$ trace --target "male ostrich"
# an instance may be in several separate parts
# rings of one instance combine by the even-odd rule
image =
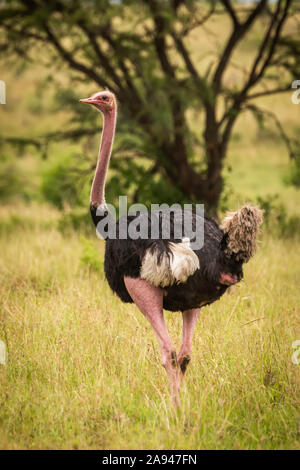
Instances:
[[[174,404],[180,406],[179,389],[191,356],[191,344],[196,322],[202,307],[213,302],[221,297],[230,285],[237,283],[243,278],[242,264],[248,261],[256,249],[256,238],[262,219],[262,212],[256,207],[245,206],[240,210],[227,216],[220,227],[212,218],[204,217],[204,246],[198,250],[192,250],[188,238],[178,239],[171,236],[168,240],[160,239],[107,239],[105,255],[105,274],[111,288],[123,302],[134,302],[151,324],[157,337],[162,356],[162,363],[168,375],[171,394]],[[103,91],[79,101],[93,105],[103,114],[104,122],[97,165],[91,189],[90,204],[91,215],[96,226],[108,211],[105,200],[105,183],[114,137],[117,114],[117,104],[114,94],[108,91]],[[177,355],[170,338],[163,315],[163,308],[172,311],[181,311],[183,319],[182,345]],[[174,216],[172,220],[173,228],[176,221]],[[128,221],[134,220],[133,215]]]

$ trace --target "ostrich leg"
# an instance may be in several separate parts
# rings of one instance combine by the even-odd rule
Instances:
[[[181,373],[181,379],[183,379],[187,366],[191,360],[192,340],[194,331],[198,317],[200,313],[200,308],[188,310],[182,312],[183,320],[183,325],[182,344],[178,356],[178,363],[180,367]]]
[[[172,343],[168,332],[163,314],[163,293],[161,289],[150,284],[147,281],[137,278],[124,277],[124,281],[128,292],[132,299],[143,314],[150,322],[155,332],[161,349],[162,359],[162,363],[168,375],[171,394],[173,402],[176,406],[180,407],[178,375],[178,367],[176,351]]]

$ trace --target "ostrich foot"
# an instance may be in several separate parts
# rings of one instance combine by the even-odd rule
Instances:
[[[182,312],[183,322],[182,344],[178,356],[178,362],[180,370],[180,383],[182,383],[184,377],[187,369],[187,367],[191,360],[192,340],[197,320],[200,313],[200,308],[188,310]]]
[[[179,380],[179,369],[178,364],[177,355],[175,350],[174,350],[164,356],[163,354],[163,365],[167,373],[168,377],[171,396],[173,404],[176,408],[180,408],[181,406],[179,394],[180,385]]]
[[[179,362],[181,373],[184,377],[184,375],[186,371],[187,367],[191,360],[191,356],[189,354],[185,354],[179,361]]]

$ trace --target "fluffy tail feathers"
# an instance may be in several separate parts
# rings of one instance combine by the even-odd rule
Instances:
[[[148,249],[143,259],[140,274],[142,279],[146,280],[154,286],[165,287],[178,283],[184,283],[200,266],[199,259],[190,246],[190,242],[188,238],[184,238],[181,243],[168,242],[168,251],[161,253],[156,247]]]
[[[230,257],[234,255],[237,261],[247,262],[255,253],[257,249],[257,237],[259,232],[259,228],[263,221],[263,211],[257,207],[248,205],[244,205],[238,212],[229,212],[221,224],[221,228],[224,232],[225,236],[224,240],[226,245],[224,249],[226,256]]]

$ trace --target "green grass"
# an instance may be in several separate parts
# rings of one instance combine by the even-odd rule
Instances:
[[[18,213],[31,220],[30,224],[16,225],[15,231],[2,231],[0,242],[1,256],[0,278],[1,292],[0,338],[7,344],[8,360],[6,366],[0,366],[0,448],[59,449],[137,449],[272,449],[299,448],[299,366],[292,364],[292,342],[300,338],[299,319],[299,293],[296,280],[299,276],[299,246],[292,240],[277,240],[264,235],[259,253],[245,268],[245,282],[212,306],[204,308],[196,328],[193,357],[182,393],[182,410],[175,413],[170,403],[166,374],[160,363],[159,350],[151,327],[134,306],[122,304],[111,292],[102,275],[83,261],[86,241],[74,232],[66,238],[56,229],[57,213],[49,208],[34,206],[27,208],[21,206],[16,208],[3,208],[1,215],[4,222]],[[166,313],[169,329],[178,348],[180,342],[181,322],[180,313]],[[103,258],[103,242],[95,241],[95,247]],[[93,249],[88,243],[90,257]]]

